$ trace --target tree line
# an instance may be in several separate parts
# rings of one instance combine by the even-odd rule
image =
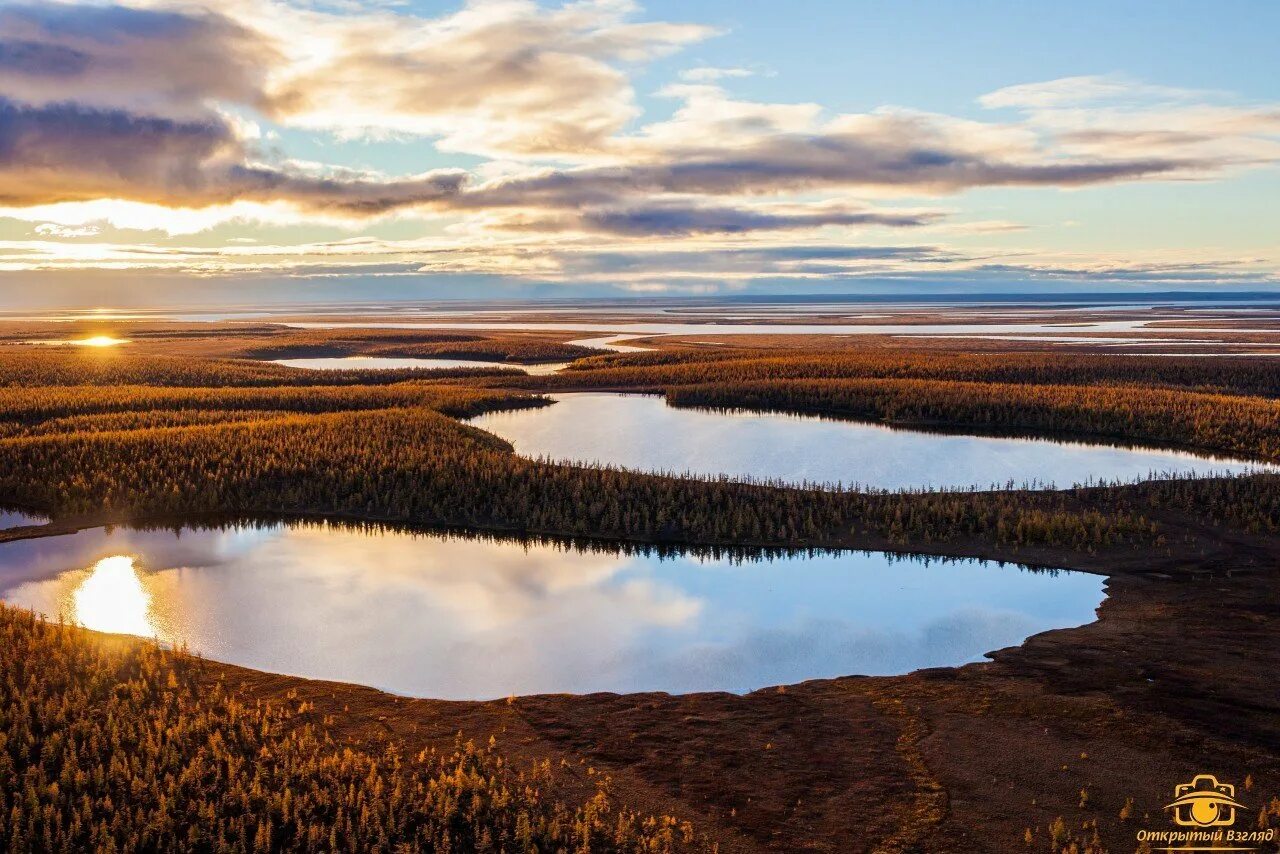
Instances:
[[[963,541],[1087,550],[1112,546],[1151,547],[1173,535],[1157,521],[1173,511],[1267,533],[1277,530],[1277,477],[1158,481],[1134,487],[1104,487],[1056,492],[995,491],[879,492],[844,488],[639,473],[598,466],[569,466],[517,457],[506,442],[453,420],[493,409],[546,403],[522,391],[480,387],[478,379],[350,385],[193,387],[173,384],[0,388],[0,494],[11,502],[57,515],[125,512],[135,517],[286,512],[557,536],[610,538],[635,542],[769,547],[914,545]],[[1177,437],[1255,457],[1274,453],[1270,425],[1275,403],[1259,398],[1113,386],[1043,386],[892,379],[678,387],[670,391],[676,403],[786,407],[971,426],[1093,430],[1127,438],[1143,432],[1172,443]],[[172,379],[169,362],[154,356],[115,359],[117,375]],[[185,367],[186,378],[222,368],[215,359]]]
[[[367,370],[308,370],[248,359],[195,358],[190,356],[138,355],[107,351],[28,346],[0,348],[0,387],[32,388],[58,386],[115,385],[217,388],[263,386],[384,385],[427,377],[434,379],[520,376],[515,370],[499,368],[459,368],[425,371],[418,369]]]
[[[1265,398],[1128,386],[1077,386],[897,379],[865,379],[861,380],[798,380],[713,383],[669,388],[665,396],[675,406],[743,409],[855,417],[902,425],[929,425],[1041,435],[1048,433],[1153,443],[1269,460],[1280,460],[1280,401]]]
[[[0,492],[16,503],[60,515],[118,511],[154,516],[218,513],[300,513],[541,534],[606,537],[636,541],[772,546],[843,545],[866,535],[902,544],[954,541],[983,535],[1008,544],[1051,544],[1083,548],[1155,539],[1154,526],[1133,509],[1086,505],[1068,494],[937,492],[883,493],[638,473],[600,466],[568,466],[521,458],[502,440],[429,409],[405,408],[279,417],[250,422],[112,432],[43,435],[0,440]]]
[[[548,388],[589,387],[660,387],[726,382],[805,379],[924,379],[1017,384],[1113,385],[1280,397],[1280,374],[1269,359],[1223,357],[1219,358],[1157,357],[1063,353],[961,353],[933,350],[885,349],[785,352],[764,349],[732,350],[672,350],[602,356],[578,362],[557,376],[538,378],[524,382]]]
[[[533,363],[569,361],[599,354],[598,350],[568,343],[538,334],[510,332],[466,333],[462,332],[391,329],[291,329],[277,332],[259,341],[248,343],[237,350],[236,355],[254,358],[336,357],[353,355],[410,358],[457,358],[499,362]]]
[[[73,432],[82,429],[138,429],[227,419],[199,417],[195,413],[259,413],[261,417],[282,413],[318,413],[410,407],[423,407],[464,419],[500,408],[510,409],[545,404],[545,399],[518,392],[501,391],[440,382],[412,381],[383,385],[254,386],[214,388],[131,385],[28,388],[0,388],[0,436]]]

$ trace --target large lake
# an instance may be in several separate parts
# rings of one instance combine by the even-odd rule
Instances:
[[[1240,473],[1265,466],[1171,451],[1035,439],[958,435],[900,429],[860,422],[771,413],[731,412],[669,407],[661,396],[602,393],[553,394],[556,404],[542,408],[490,413],[473,419],[469,423],[505,438],[524,456],[580,463],[600,463],[640,470],[843,484],[895,490],[909,488],[964,488],[1030,484],[1033,488],[1066,487],[1099,479],[1129,481],[1164,473]]]
[[[360,683],[415,696],[472,700],[546,692],[748,690],[822,677],[903,673],[922,667],[961,664],[1045,630],[1091,622],[1104,595],[1101,577],[1069,572],[1037,572],[975,560],[941,561],[852,552],[778,557],[754,561],[577,550],[545,544],[278,524],[184,531],[92,530],[0,545],[0,594],[7,601],[96,629],[182,643],[210,658],[263,670]]]

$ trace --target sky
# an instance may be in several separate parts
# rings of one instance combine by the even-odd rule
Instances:
[[[1264,290],[1280,284],[1280,60],[1271,41],[1280,28],[1280,5],[1267,0],[1204,2],[776,2],[583,0],[566,4],[495,0],[454,3],[383,0],[147,0],[65,3],[0,1],[0,308],[51,299],[82,302],[247,299],[270,291],[332,298],[544,296],[678,296],[718,294],[997,291],[1031,294],[1083,289]]]

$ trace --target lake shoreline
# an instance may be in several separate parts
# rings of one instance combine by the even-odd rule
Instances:
[[[1276,470],[1275,462],[1133,441],[1112,441],[1100,435],[1046,436],[1031,430],[966,428],[962,426],[887,420],[779,408],[738,407],[675,403],[659,395],[632,392],[551,390],[542,393],[554,407],[493,408],[465,422],[513,444],[521,458],[574,466],[602,465],[637,473],[802,486],[842,484],[843,488],[866,492],[1000,492],[1013,486],[1028,491],[1064,490],[1081,485],[1130,484],[1172,475],[1187,477],[1229,476]]]
[[[1122,433],[1104,433],[1032,428],[1012,428],[978,425],[959,424],[941,419],[891,419],[870,417],[818,407],[800,408],[737,406],[721,406],[673,403],[666,404],[674,409],[753,414],[774,414],[813,418],[825,421],[872,425],[897,430],[934,433],[946,436],[966,436],[1071,442],[1087,446],[1109,446],[1135,449],[1162,450],[1206,457],[1219,457],[1229,452],[1220,448],[1192,443],[1135,439]],[[537,377],[531,377],[535,383],[507,387],[497,382],[489,387],[495,390],[532,392],[545,395],[566,394],[615,394],[666,398],[669,385],[581,385],[561,384],[536,386]],[[1266,465],[1280,461],[1258,454],[1253,460],[1240,456],[1240,461]],[[557,380],[574,375],[574,370],[556,373]]]
[[[336,719],[337,735],[412,748],[451,743],[457,731],[478,741],[495,734],[514,759],[578,755],[610,775],[627,803],[695,818],[727,852],[775,851],[769,840],[784,829],[794,839],[864,851],[904,836],[928,851],[1010,850],[1025,826],[1105,810],[1112,818],[1128,796],[1159,819],[1167,781],[1186,767],[1209,767],[1234,780],[1251,774],[1264,795],[1280,782],[1276,702],[1265,689],[1277,652],[1275,621],[1257,621],[1258,608],[1275,611],[1280,580],[1274,572],[1234,572],[1244,554],[1260,565],[1280,559],[1275,542],[1259,540],[1191,561],[1174,557],[1111,566],[1098,619],[1089,625],[1046,632],[991,655],[992,662],[926,670],[903,676],[815,680],[740,696],[726,693],[534,695],[487,702],[411,699],[352,684],[302,679],[206,661],[207,684],[229,686],[248,699],[302,698]],[[1137,827],[1113,819],[1100,824],[1102,838],[1119,849]],[[838,806],[849,796],[878,816],[873,822]],[[1080,788],[1088,788],[1094,810],[1076,809]],[[1089,564],[1062,554],[1059,565]],[[672,756],[698,757],[692,762],[671,762]],[[146,643],[112,636],[111,643]]]

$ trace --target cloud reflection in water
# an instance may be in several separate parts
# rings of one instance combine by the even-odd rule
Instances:
[[[933,564],[862,553],[784,557],[744,563],[684,556],[669,558],[490,540],[284,525],[180,531],[97,530],[0,546],[0,590],[6,600],[53,615],[65,613],[91,628],[183,642],[208,657],[265,670],[368,684],[401,693],[459,699],[546,692],[747,690],[811,678],[907,672],[918,667],[959,664],[1048,628],[1089,622],[1102,595],[1100,578],[1072,573],[1033,573],[972,560]]]

